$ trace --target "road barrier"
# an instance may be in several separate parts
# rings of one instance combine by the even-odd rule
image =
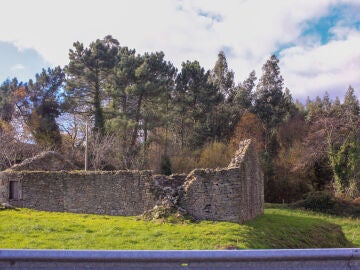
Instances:
[[[324,269],[328,270],[335,269],[343,269],[360,270],[360,249],[356,248],[348,249],[297,249],[275,250],[253,250],[189,251],[94,251],[88,250],[84,251],[78,250],[10,250],[0,249],[0,270],[17,269],[134,269],[208,269],[214,270],[219,269]]]

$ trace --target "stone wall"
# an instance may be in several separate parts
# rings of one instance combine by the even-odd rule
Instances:
[[[207,169],[197,169],[193,171],[188,175],[184,184],[184,189],[183,194],[180,200],[180,206],[185,209],[192,216],[198,219],[231,221],[241,223],[263,213],[264,200],[263,183],[263,175],[257,157],[250,140],[241,143],[237,155],[230,163],[228,168],[215,170]]]
[[[263,212],[264,199],[263,188],[263,177],[257,157],[250,140],[240,142],[240,147],[236,155],[227,168],[221,169],[196,169],[188,175],[174,175],[170,176],[152,175],[152,171],[124,171],[102,172],[64,171],[24,171],[8,170],[0,173],[0,202],[6,202],[18,207],[23,207],[49,211],[119,215],[138,215],[159,205],[169,202],[182,209],[196,219],[219,220],[241,222],[248,220]],[[33,164],[27,162],[26,168],[34,168]],[[57,167],[61,165],[56,157]]]
[[[9,198],[9,181],[19,181],[21,188],[21,199],[13,199],[7,200],[11,205],[41,210],[52,211],[117,215],[137,215],[154,206],[156,202],[154,182],[150,171],[127,171],[105,172],[67,172],[63,171],[59,172],[19,172],[7,171],[0,173],[0,193],[3,198]]]

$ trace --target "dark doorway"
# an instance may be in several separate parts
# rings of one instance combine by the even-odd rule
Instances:
[[[9,184],[9,199],[16,200],[22,199],[20,197],[21,192],[20,189],[20,182],[18,181],[10,181]]]

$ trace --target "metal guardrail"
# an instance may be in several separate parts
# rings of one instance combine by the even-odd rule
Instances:
[[[234,250],[212,251],[102,251],[58,250],[0,250],[0,270],[17,269],[134,269],[214,269],[321,269],[343,269],[360,270],[360,249],[318,249],[276,250]]]

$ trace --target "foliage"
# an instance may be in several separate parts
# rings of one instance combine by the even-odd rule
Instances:
[[[206,145],[201,152],[199,160],[197,167],[202,168],[222,168],[226,167],[229,163],[231,159],[232,156],[229,147],[223,143],[215,141]]]
[[[57,149],[61,149],[61,137],[59,128],[56,119],[61,113],[59,96],[59,92],[63,85],[64,81],[64,74],[61,68],[58,66],[53,69],[49,68],[47,70],[43,69],[41,73],[35,75],[35,81],[31,80],[25,85],[20,87],[14,92],[16,99],[16,107],[20,115],[24,120],[26,126],[35,141],[44,148]]]
[[[105,86],[108,75],[107,71],[111,69],[114,66],[119,43],[110,36],[106,36],[103,40],[98,39],[90,44],[88,48],[85,48],[83,44],[79,42],[73,43],[74,49],[69,50],[69,64],[64,68],[67,75],[66,91],[67,105],[72,111],[77,111],[79,105],[83,105],[79,107],[85,110],[82,112],[85,113],[89,116],[94,114],[94,126],[97,131],[104,132],[104,119],[102,105],[102,101],[105,93]]]
[[[346,200],[334,197],[332,194],[327,191],[314,191],[316,192],[311,192],[305,196],[305,199],[296,202],[290,205],[291,207],[298,208],[303,208],[317,212],[330,214],[333,215],[345,217],[360,218],[360,205],[355,202],[353,202]]]
[[[18,82],[18,81],[15,77],[11,80],[7,79],[9,80],[4,81],[0,87],[0,120],[9,123],[12,119],[15,112],[15,106],[16,99],[18,95],[16,95],[16,91],[22,87],[22,83]],[[0,131],[1,133],[1,128]]]
[[[239,142],[243,140],[251,138],[254,142],[257,153],[261,153],[264,149],[264,128],[259,118],[253,113],[247,112],[242,116],[240,120],[237,124],[230,142],[233,149],[237,149]]]
[[[192,151],[188,149],[183,149],[183,150],[179,152],[175,155],[171,156],[170,161],[171,159],[172,168],[172,172],[175,173],[189,173],[189,172],[197,167],[197,165],[199,157],[199,150],[195,151]]]
[[[304,201],[303,206],[304,204],[305,209],[307,209],[324,213],[327,213],[334,205],[335,204],[334,199],[328,192],[322,191],[317,191],[315,192],[310,193],[305,197]]]
[[[197,61],[192,62],[188,61],[182,64],[182,68],[175,81],[176,85],[174,93],[174,99],[175,121],[176,125],[174,128],[179,139],[181,150],[186,147],[197,148],[203,145],[211,135],[211,125],[212,109],[220,100],[220,96],[216,88],[209,81],[209,73],[204,70]]]
[[[226,57],[223,51],[218,52],[218,58],[213,69],[211,70],[209,78],[209,81],[213,84],[217,86],[220,92],[225,98],[225,99],[229,100],[233,98],[234,92],[233,94],[234,78],[234,72],[231,70],[229,70],[227,62]]]
[[[243,110],[251,110],[254,99],[254,95],[253,90],[255,88],[255,84],[256,80],[257,80],[255,71],[252,71],[249,75],[249,76],[243,83],[238,86],[236,92],[234,100],[235,104],[241,108]]]
[[[288,113],[290,104],[288,99],[285,96],[283,90],[283,79],[280,73],[279,62],[275,55],[272,55],[268,61],[263,65],[263,73],[257,86],[255,94],[254,111],[262,121],[264,124],[269,135],[273,129],[278,127],[279,124],[284,120]]]
[[[333,170],[334,178],[334,186],[337,193],[342,194],[346,197],[351,198],[357,198],[360,194],[360,141],[357,141],[355,137],[351,139],[347,138],[340,146],[339,150],[335,151],[332,147],[329,151],[329,156],[330,164]]]

